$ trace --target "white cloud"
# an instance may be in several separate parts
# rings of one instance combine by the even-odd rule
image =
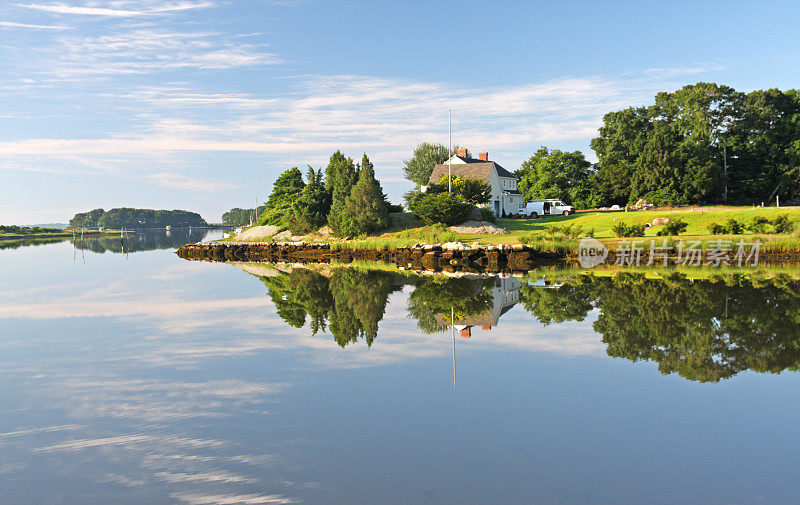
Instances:
[[[175,173],[161,172],[154,174],[148,175],[147,179],[157,184],[167,187],[183,190],[198,192],[215,192],[224,189],[236,188],[238,185],[222,182],[202,179]]]
[[[51,4],[16,4],[20,7],[46,12],[58,14],[66,14],[92,16],[115,17],[128,17],[152,15],[180,11],[210,7],[214,5],[212,2],[174,2],[170,3],[161,3],[152,5],[152,7],[143,9],[129,9],[109,8],[80,5],[71,5],[63,3]],[[132,2],[126,2],[134,5]]]
[[[50,25],[41,25],[20,23],[14,22],[4,21],[0,21],[0,27],[19,28],[39,29],[58,30],[63,30],[70,28],[66,26]]]

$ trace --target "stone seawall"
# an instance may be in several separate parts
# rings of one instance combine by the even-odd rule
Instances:
[[[524,245],[472,246],[447,244],[423,245],[382,250],[368,249],[332,249],[329,244],[305,243],[251,243],[222,242],[184,245],[177,252],[179,257],[189,260],[232,262],[255,262],[328,263],[334,261],[346,263],[354,261],[378,261],[396,265],[401,268],[412,270],[453,271],[479,273],[524,272],[540,266],[566,260],[566,256],[556,253],[539,251]]]

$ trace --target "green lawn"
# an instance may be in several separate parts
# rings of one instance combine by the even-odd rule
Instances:
[[[510,231],[507,235],[467,235],[450,232],[442,225],[427,226],[409,213],[392,214],[392,224],[389,230],[383,233],[348,241],[334,241],[333,248],[357,248],[382,249],[412,245],[418,243],[437,243],[459,241],[467,243],[496,244],[508,244],[525,243],[543,250],[562,251],[573,251],[577,249],[578,238],[547,237],[543,232],[548,228],[555,225],[561,226],[570,224],[582,230],[581,237],[592,229],[595,237],[610,245],[622,240],[614,236],[610,228],[620,220],[628,224],[642,224],[660,217],[672,219],[680,218],[689,224],[687,230],[678,237],[708,242],[714,240],[735,238],[728,235],[711,235],[707,227],[714,223],[724,224],[728,219],[734,219],[746,225],[755,217],[760,216],[770,219],[784,213],[794,221],[800,221],[800,208],[707,207],[623,212],[593,211],[582,211],[569,216],[559,216],[536,219],[498,219],[496,224]],[[736,238],[753,239],[757,237],[764,243],[764,250],[800,251],[800,226],[797,232],[790,234],[761,234],[757,236],[747,233]],[[655,237],[661,226],[654,226],[645,232],[645,239]]]

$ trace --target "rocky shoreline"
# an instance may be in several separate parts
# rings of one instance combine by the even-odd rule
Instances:
[[[442,271],[480,273],[525,272],[537,267],[567,260],[567,255],[551,252],[541,251],[522,244],[508,245],[465,245],[457,243],[439,244],[425,244],[381,250],[369,249],[332,249],[329,243],[277,243],[216,242],[184,245],[177,252],[179,257],[190,260],[225,262],[264,262],[319,263],[363,261],[378,261],[395,265],[399,268],[413,270]]]

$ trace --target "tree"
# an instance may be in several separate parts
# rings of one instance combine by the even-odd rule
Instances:
[[[380,185],[374,176],[374,167],[365,153],[362,159],[358,180],[345,203],[346,217],[341,223],[341,236],[355,236],[380,230],[387,228],[389,224],[389,217],[387,201]]]
[[[303,189],[293,203],[289,223],[289,228],[293,234],[302,235],[317,230],[326,223],[328,213],[330,209],[330,194],[324,187],[322,170],[316,171],[309,166],[307,174],[307,181]]]
[[[358,178],[358,170],[351,159],[344,156],[340,151],[336,151],[331,157],[325,172],[325,187],[331,194],[331,208],[328,218],[328,223],[335,235],[340,236],[346,236],[347,230],[347,221],[350,217],[347,213],[347,201]]]
[[[259,217],[258,224],[262,225],[266,224],[284,227],[288,227],[290,223],[291,210],[293,203],[305,186],[301,171],[296,167],[292,167],[281,174],[274,183],[272,192],[269,197],[266,203],[266,209],[263,214]]]
[[[425,192],[434,193],[448,192],[451,185],[452,192],[461,196],[463,200],[473,205],[482,205],[487,203],[491,198],[491,184],[487,181],[471,178],[453,177],[451,181],[447,176],[443,176],[437,184],[430,184]]]
[[[472,205],[464,201],[460,194],[444,192],[442,193],[420,193],[413,201],[411,205],[411,211],[417,216],[428,224],[442,223],[449,226],[459,224],[467,220],[473,207]]]
[[[448,152],[448,147],[443,144],[423,142],[417,146],[414,150],[411,158],[404,161],[404,169],[405,178],[414,183],[417,187],[427,185],[435,165],[445,163],[451,156]],[[455,154],[460,147],[454,145],[451,153]]]
[[[99,220],[105,212],[101,207],[85,213],[78,213],[70,220],[69,225],[72,228],[79,228],[83,227],[88,228],[97,228],[99,225]]]
[[[526,200],[553,198],[566,200],[579,208],[585,208],[588,204],[588,198],[590,190],[588,184],[590,163],[586,161],[581,151],[566,152],[555,149],[551,151],[545,147],[541,147],[531,158],[521,164],[521,168],[515,173],[520,180],[518,187]]]
[[[222,223],[231,226],[244,226],[250,224],[250,223],[254,216],[260,216],[266,208],[266,206],[260,206],[255,209],[233,208],[226,212],[222,216]]]

